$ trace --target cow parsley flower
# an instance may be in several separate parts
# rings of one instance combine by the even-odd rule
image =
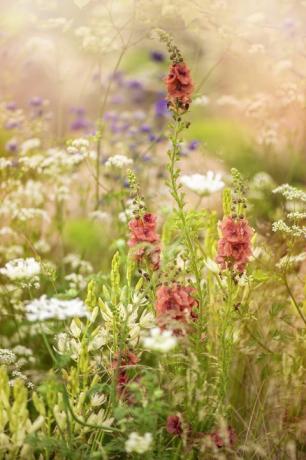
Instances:
[[[11,364],[15,363],[17,358],[15,354],[15,353],[8,349],[4,349],[0,348],[0,364],[10,365]]]
[[[33,258],[27,258],[25,259],[19,258],[10,261],[2,268],[0,269],[0,273],[6,276],[12,280],[18,280],[31,279],[36,277],[40,274],[41,268],[40,264]]]
[[[125,449],[127,453],[130,453],[135,452],[141,454],[146,452],[150,449],[152,442],[152,434],[150,433],[146,433],[142,436],[140,435],[136,432],[131,432],[133,433],[130,433],[129,437],[125,444]]]
[[[214,173],[213,171],[209,171],[204,175],[198,173],[190,175],[183,175],[181,178],[181,183],[191,190],[200,195],[205,195],[213,193],[218,191],[222,189],[225,185],[221,178],[222,177],[220,173]]]
[[[114,167],[119,168],[121,169],[130,165],[133,163],[133,160],[123,155],[118,154],[111,157],[106,161],[105,166],[109,168],[110,167]]]
[[[89,316],[84,303],[81,299],[77,298],[69,300],[63,300],[56,298],[47,298],[45,294],[38,299],[33,300],[26,305],[26,316],[29,321],[42,321],[50,319],[55,319],[64,320],[68,318],[75,317],[80,317]]]
[[[272,190],[274,191],[272,192],[276,194],[278,193],[282,194],[287,200],[299,200],[303,202],[306,202],[306,192],[303,191],[291,186],[288,184],[284,184]]]
[[[41,143],[40,139],[36,138],[30,138],[22,143],[21,146],[21,153],[24,154],[25,154],[29,151],[36,149],[40,147]]]
[[[143,343],[145,347],[151,350],[165,353],[173,349],[177,344],[177,339],[172,334],[171,330],[165,330],[163,331],[159,328],[153,328],[150,332],[150,336],[144,338]]]

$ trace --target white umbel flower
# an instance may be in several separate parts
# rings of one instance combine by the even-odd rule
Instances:
[[[225,185],[223,181],[221,180],[222,176],[220,173],[216,173],[212,171],[208,171],[205,175],[199,174],[198,173],[190,175],[183,175],[181,178],[181,183],[191,190],[200,195],[207,195],[218,191],[222,189]]]
[[[130,165],[133,163],[133,160],[123,155],[118,154],[111,157],[106,161],[105,166],[108,167],[114,167],[119,168],[121,169]]]
[[[125,449],[127,453],[130,453],[135,452],[139,454],[145,453],[149,450],[152,443],[152,434],[150,433],[146,433],[142,436],[140,435],[136,432],[131,432],[133,433],[130,433],[129,437],[125,444]]]
[[[28,139],[21,144],[21,150],[22,154],[25,154],[29,151],[36,149],[40,147],[41,143],[40,139],[36,138],[32,138]]]
[[[55,319],[64,320],[68,318],[75,317],[80,317],[89,316],[84,303],[81,299],[77,298],[69,300],[63,300],[55,298],[47,298],[45,294],[38,299],[36,299],[26,304],[26,316],[29,321],[42,321],[50,319]]]
[[[177,344],[177,339],[173,336],[172,332],[167,330],[163,331],[159,328],[152,328],[149,336],[143,339],[143,343],[145,347],[151,350],[160,352],[165,353],[173,349]]]
[[[12,280],[18,280],[31,279],[40,274],[41,268],[40,264],[33,258],[27,258],[25,259],[20,258],[9,261],[3,268],[0,269],[0,273],[6,276]]]

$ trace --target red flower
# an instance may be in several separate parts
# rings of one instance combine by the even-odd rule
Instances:
[[[173,101],[177,101],[184,104],[189,104],[193,90],[193,83],[191,78],[189,69],[185,63],[176,63],[170,67],[168,75],[165,80],[167,88],[168,95],[168,99]]]
[[[182,434],[182,426],[181,421],[179,416],[174,415],[170,415],[169,417],[168,415],[166,427],[168,433],[171,434],[178,435],[178,436]]]
[[[211,440],[215,443],[216,447],[221,448],[227,445],[231,447],[233,447],[236,441],[237,436],[233,428],[229,426],[226,433],[224,433],[219,430],[216,431],[210,434]]]
[[[232,268],[240,272],[243,272],[251,254],[252,254],[251,245],[252,230],[246,219],[239,219],[235,220],[231,217],[227,217],[222,220],[221,227],[222,237],[218,242],[218,251],[216,259],[217,263],[223,268],[221,269]]]
[[[159,237],[156,231],[156,216],[150,213],[146,213],[142,218],[138,217],[134,219],[129,222],[128,226],[131,232],[130,240],[128,242],[128,246],[132,247],[140,243],[145,243],[143,242],[151,243],[155,243],[159,241]]]
[[[139,358],[133,353],[129,351],[125,351],[121,353],[123,354],[116,353],[113,361],[112,362],[112,368],[117,371],[117,378],[116,387],[118,395],[129,402],[132,402],[132,399],[128,393],[126,387],[130,380],[127,371],[127,367],[135,365],[139,362]]]
[[[159,269],[160,261],[160,255],[159,236],[156,232],[156,216],[150,213],[146,213],[143,217],[138,217],[130,221],[128,225],[130,230],[130,237],[128,244],[131,248],[142,244],[148,247],[141,247],[137,248],[134,252],[135,259],[139,261],[143,260],[146,256],[149,261],[153,270]]]
[[[165,326],[169,320],[184,323],[186,323],[197,318],[197,314],[193,310],[198,306],[198,302],[192,295],[195,291],[193,287],[189,286],[183,286],[177,283],[175,283],[170,286],[162,285],[157,289],[156,309],[157,319],[160,326]]]

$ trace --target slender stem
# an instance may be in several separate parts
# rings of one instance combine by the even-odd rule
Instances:
[[[306,327],[306,320],[301,309],[296,300],[292,292],[287,280],[286,275],[284,275],[284,282],[287,289],[289,295],[298,313],[305,325]]]
[[[168,169],[170,174],[170,178],[169,187],[172,195],[177,205],[177,213],[181,222],[185,244],[189,254],[192,271],[195,277],[197,292],[199,300],[200,318],[201,324],[203,321],[204,297],[201,284],[202,277],[199,268],[196,246],[192,240],[188,226],[186,215],[184,208],[185,205],[183,195],[179,190],[180,186],[178,183],[178,179],[180,172],[179,168],[177,168],[177,163],[179,159],[180,151],[180,141],[179,136],[181,132],[186,126],[181,120],[179,113],[174,111],[173,114],[174,123],[173,128],[173,135],[171,136],[172,146],[168,153],[169,161]]]

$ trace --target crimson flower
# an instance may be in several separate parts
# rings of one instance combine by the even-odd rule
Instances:
[[[187,104],[190,103],[193,90],[193,84],[188,66],[183,62],[181,63],[176,63],[171,66],[168,74],[165,80],[167,88],[168,100],[171,101],[177,101],[183,104]]]
[[[168,433],[171,434],[176,435],[178,436],[182,434],[182,426],[181,421],[179,416],[173,415],[171,415],[167,417],[167,421],[166,428]]]
[[[253,232],[247,220],[245,219],[234,219],[230,217],[227,217],[222,220],[221,227],[222,236],[218,242],[218,250],[216,260],[222,269],[232,268],[240,272],[244,271],[249,258],[252,253],[251,248],[251,239]]]
[[[157,289],[156,298],[156,312],[158,324],[162,327],[166,327],[168,323],[172,321],[184,323],[187,323],[197,318],[197,314],[195,313],[194,309],[198,307],[198,301],[193,296],[195,289],[191,286],[184,286],[174,282],[171,286],[162,285]]]

